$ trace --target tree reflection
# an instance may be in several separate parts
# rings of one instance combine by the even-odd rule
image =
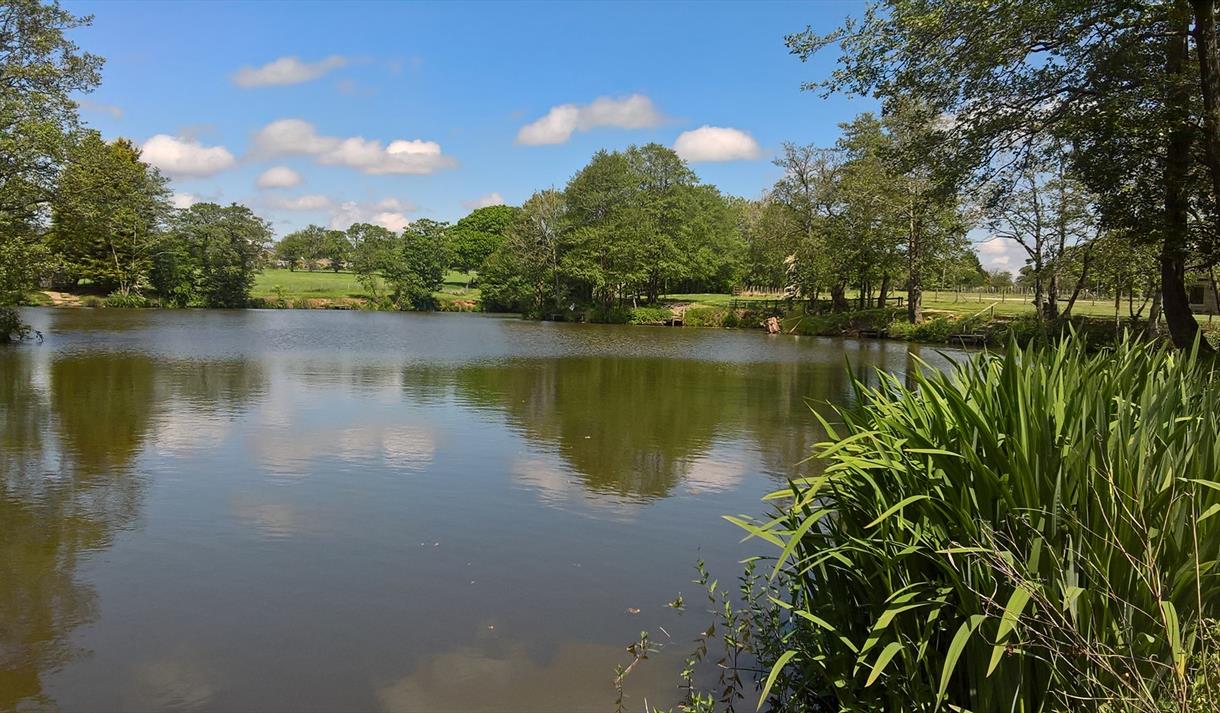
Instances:
[[[154,397],[153,367],[149,360],[129,355],[62,356],[44,371],[33,359],[34,352],[18,350],[0,356],[0,418],[2,442],[0,482],[0,709],[10,710],[29,702],[47,704],[41,676],[64,665],[78,653],[69,641],[73,630],[97,617],[97,592],[77,578],[77,564],[89,553],[109,546],[115,533],[137,517],[146,482],[131,471],[132,461],[148,434]]]
[[[764,471],[779,481],[806,471],[809,466],[800,464],[823,433],[806,404],[824,401],[842,403],[851,396],[850,377],[844,366],[789,362],[752,364],[698,362],[686,360],[639,358],[563,358],[462,366],[449,369],[411,367],[404,373],[403,386],[408,394],[442,391],[444,381],[453,382],[459,401],[506,414],[511,424],[531,440],[556,452],[590,492],[648,499],[666,497],[702,461],[716,456],[712,446],[721,441],[744,439],[756,448]]]

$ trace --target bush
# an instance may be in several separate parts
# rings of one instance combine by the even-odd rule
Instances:
[[[34,338],[41,340],[41,334],[23,322],[14,308],[6,306],[0,306],[0,344],[9,343]]]
[[[746,582],[745,608],[726,608],[728,660],[756,660],[772,703],[783,710],[1176,711],[1209,710],[1218,652],[1210,621],[1220,615],[1220,578],[1215,574],[1220,528],[1220,377],[1194,355],[1124,340],[1111,351],[1093,353],[1082,340],[1065,340],[1049,347],[1009,348],[1002,354],[980,354],[950,373],[879,374],[881,387],[857,387],[861,407],[836,411],[842,425],[824,424],[831,438],[814,451],[825,469],[767,498],[779,508],[770,520],[729,519],[774,548],[768,583]]]
[[[730,317],[736,317],[731,310],[712,307],[689,307],[683,315],[685,326],[708,327],[737,326],[726,324]]]
[[[141,295],[134,292],[123,293],[115,291],[108,295],[105,299],[105,306],[111,308],[143,308],[148,306],[147,300]]]
[[[81,306],[89,308],[96,308],[103,307],[107,304],[101,297],[94,295],[85,295],[80,298],[80,302]]]
[[[631,309],[628,323],[636,325],[661,325],[667,320],[673,318],[673,311],[667,307],[637,307]]]

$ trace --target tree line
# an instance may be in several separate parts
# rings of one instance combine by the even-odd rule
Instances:
[[[1047,267],[1074,253],[1078,278],[1096,262],[1122,262],[1124,253],[1155,265],[1155,310],[1163,313],[1169,333],[1178,347],[1193,344],[1200,332],[1186,292],[1191,280],[1211,275],[1220,258],[1220,70],[1214,0],[1130,3],[1047,2],[1028,7],[989,2],[969,3],[917,0],[886,0],[827,35],[804,29],[786,37],[788,49],[803,61],[833,45],[839,50],[837,70],[806,85],[807,89],[878,97],[886,115],[896,115],[913,105],[934,118],[906,162],[922,164],[935,185],[977,196],[991,226],[1022,243],[1034,268],[1044,273],[1042,315],[1056,314],[1055,285]]]

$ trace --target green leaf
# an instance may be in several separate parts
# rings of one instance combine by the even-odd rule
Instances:
[[[766,700],[775,681],[782,669],[797,653],[795,650],[787,650],[777,660],[772,669],[768,677],[762,690],[756,710],[761,710],[762,705]]]
[[[932,498],[928,494],[917,495],[909,496],[900,501],[874,520],[864,527],[867,529],[871,529],[882,522],[895,513],[911,503]]]
[[[1014,591],[1009,600],[1002,615],[998,628],[996,640],[987,672],[988,677],[993,673],[1006,647],[1005,642],[1019,621],[1025,607],[1031,596],[1031,592],[1022,584]]]
[[[867,687],[872,685],[897,653],[902,650],[903,646],[900,642],[891,642],[882,651],[878,656],[865,685]]]
[[[937,708],[942,703],[951,677],[962,652],[967,644],[971,635],[986,618],[981,615],[974,615],[962,623],[950,644],[946,654],[945,662],[942,671],[938,691]]]

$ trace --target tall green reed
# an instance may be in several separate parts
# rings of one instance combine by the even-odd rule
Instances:
[[[823,420],[831,439],[814,452],[825,468],[766,498],[777,507],[772,519],[728,518],[773,548],[766,605],[779,616],[771,630],[757,633],[763,704],[784,710],[903,711],[1188,711],[1216,697],[1215,650],[1205,650],[1204,622],[1220,612],[1220,379],[1197,355],[1124,340],[1112,350],[1091,354],[1080,341],[1066,340],[1052,347],[1017,348],[978,357],[945,374],[928,369],[903,381],[883,373],[878,388],[857,387],[861,405]]]

